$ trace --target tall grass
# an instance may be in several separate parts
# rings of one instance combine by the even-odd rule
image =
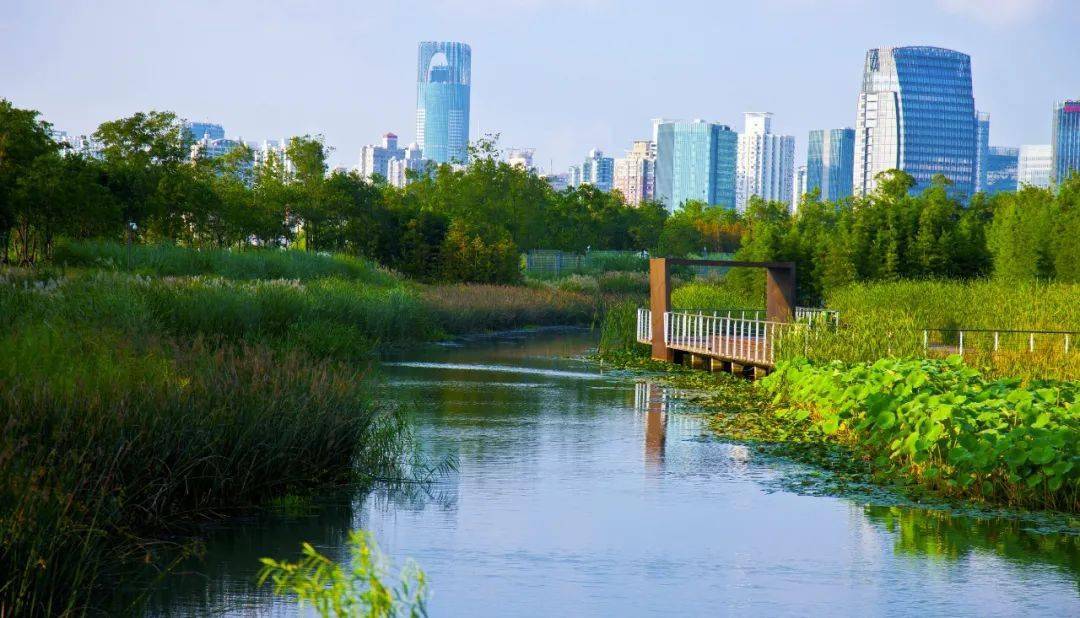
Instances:
[[[764,295],[748,294],[745,290],[732,285],[722,279],[718,281],[692,281],[677,287],[672,291],[671,298],[672,307],[676,310],[700,310],[739,309],[764,309]]]
[[[421,293],[424,304],[432,311],[435,323],[447,333],[452,334],[499,330],[527,326],[566,325],[587,325],[593,323],[598,316],[599,307],[595,299],[581,293],[564,291],[544,286],[533,287],[472,284],[422,286]]]
[[[240,251],[225,249],[196,249],[167,244],[137,245],[127,246],[110,241],[89,240],[63,242],[55,249],[54,260],[57,265],[98,268],[158,276],[212,276],[242,280],[292,279],[306,281],[319,278],[334,277],[377,285],[391,285],[397,278],[365,259],[343,255],[331,255],[292,250],[250,248]]]
[[[81,613],[108,580],[101,577],[134,561],[150,558],[153,544],[141,548],[139,539],[225,509],[256,504],[269,498],[316,485],[352,481],[357,471],[382,472],[393,463],[401,434],[398,419],[374,406],[363,371],[296,351],[279,351],[256,344],[217,345],[202,337],[187,341],[60,322],[22,322],[0,340],[0,423],[4,428],[0,465],[0,614],[38,615]]]
[[[1010,283],[982,280],[973,282],[913,281],[856,284],[828,293],[826,306],[840,311],[841,325],[838,329],[824,328],[797,331],[778,345],[779,358],[807,357],[813,360],[869,361],[884,357],[911,357],[924,355],[923,329],[949,329],[1080,330],[1080,284],[1053,282]],[[992,334],[968,336],[964,361],[989,375],[1034,378],[1080,379],[1080,349],[1076,346],[1066,355],[1061,337],[1037,336],[1035,354],[1028,351],[1029,337],[1004,335],[1000,339],[1001,351],[992,352]]]

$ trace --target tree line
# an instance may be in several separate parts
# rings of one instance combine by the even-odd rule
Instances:
[[[671,213],[654,201],[630,207],[620,195],[585,185],[558,191],[535,173],[498,161],[494,139],[483,139],[471,148],[471,165],[463,169],[442,164],[411,175],[406,188],[393,187],[381,179],[366,180],[353,171],[328,170],[329,149],[318,135],[291,138],[283,153],[259,157],[244,145],[217,158],[191,157],[191,137],[175,113],[150,111],[103,123],[92,136],[101,149],[99,155],[75,152],[53,139],[50,125],[37,114],[0,99],[0,261],[28,265],[49,259],[57,238],[110,238],[127,242],[166,242],[210,248],[288,247],[365,256],[420,280],[511,282],[520,279],[519,253],[533,249],[650,251],[654,255],[682,256],[707,252],[734,253],[741,260],[792,260],[798,264],[800,303],[820,300],[827,289],[854,281],[922,277],[972,278],[991,275],[1013,279],[1047,278],[1080,281],[1080,180],[1076,175],[1054,190],[1027,187],[1018,192],[973,196],[966,205],[953,198],[943,176],[920,194],[913,194],[914,179],[899,170],[884,172],[873,195],[822,203],[816,192],[804,196],[793,213],[786,204],[753,199],[744,214],[691,201]],[[736,272],[731,279],[753,286],[758,279]]]

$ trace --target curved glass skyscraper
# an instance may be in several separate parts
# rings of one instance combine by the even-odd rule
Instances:
[[[900,169],[913,176],[917,182],[916,191],[926,187],[934,175],[943,174],[952,181],[957,194],[969,196],[975,191],[977,148],[976,114],[973,95],[970,57],[960,52],[934,47],[873,48],[867,53],[857,115],[854,172],[854,190],[856,194],[870,193],[875,187],[875,176],[885,170]]]
[[[456,42],[420,42],[419,49],[417,83],[417,142],[424,158],[440,163],[456,162],[467,163],[467,148],[469,137],[469,120],[471,73],[471,48],[467,44]]]

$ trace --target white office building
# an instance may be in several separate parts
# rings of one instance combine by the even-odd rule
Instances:
[[[1045,188],[1050,187],[1052,165],[1053,161],[1051,144],[1041,145],[1021,145],[1019,152],[1017,175],[1017,188],[1021,189],[1026,185]]]
[[[736,207],[741,212],[745,210],[750,198],[756,195],[768,201],[780,201],[791,205],[793,193],[794,157],[794,136],[776,135],[771,132],[772,113],[766,112],[747,112],[745,116],[744,132],[738,136],[736,188]]]

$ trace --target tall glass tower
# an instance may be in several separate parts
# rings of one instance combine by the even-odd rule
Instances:
[[[1068,100],[1055,105],[1052,132],[1052,159],[1051,182],[1059,184],[1068,178],[1071,173],[1080,173],[1080,100]]]
[[[736,167],[738,143],[737,134],[725,125],[696,120],[692,122],[672,121],[658,121],[656,127],[655,197],[671,212],[689,200],[703,201],[707,204],[734,208],[736,199]]]
[[[860,195],[873,191],[876,185],[875,175],[890,169],[901,169],[916,178],[916,191],[925,188],[935,174],[943,174],[954,183],[954,193],[969,197],[975,190],[977,157],[977,122],[973,96],[970,57],[960,52],[934,47],[887,47],[868,50],[866,57],[862,88],[859,96],[855,138],[854,191]]]
[[[456,42],[420,42],[419,49],[417,83],[417,109],[416,124],[417,142],[424,158],[438,163],[467,162],[468,153],[471,70],[471,48],[467,44]]]
[[[837,201],[852,195],[855,136],[855,130],[851,128],[815,130],[809,132],[806,172],[806,193],[816,188],[820,190],[820,196],[823,201]]]

